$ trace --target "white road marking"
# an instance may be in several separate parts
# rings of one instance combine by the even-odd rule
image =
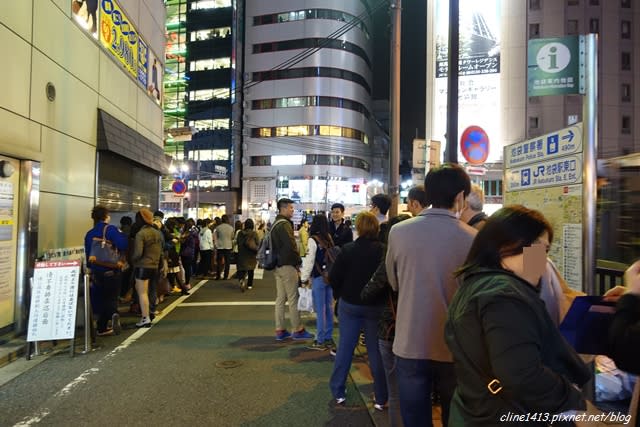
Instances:
[[[69,395],[78,385],[88,382],[90,376],[100,373],[100,366],[136,341],[151,329],[149,328],[140,328],[121,343],[121,344],[106,355],[96,363],[96,367],[87,369],[77,377],[53,395],[47,402],[47,407],[42,408],[33,415],[24,418],[13,427],[20,427],[29,426],[40,422],[51,413],[49,407],[54,406],[56,400],[62,399]],[[183,302],[189,296],[180,296],[175,301],[165,308],[154,320],[156,322],[160,320]],[[192,291],[196,291],[206,283],[206,280],[202,280],[193,287]]]
[[[193,307],[216,306],[274,306],[276,301],[226,301],[224,302],[218,301],[216,302],[205,302],[183,303],[178,306],[181,307]]]

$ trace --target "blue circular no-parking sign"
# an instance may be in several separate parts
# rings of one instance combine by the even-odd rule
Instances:
[[[469,164],[476,165],[481,165],[487,160],[489,153],[489,138],[486,132],[479,126],[469,126],[464,131],[461,137],[460,144],[460,149],[464,158],[466,159]]]
[[[172,191],[177,195],[184,195],[187,189],[187,187],[184,181],[180,179],[176,179],[172,184]]]

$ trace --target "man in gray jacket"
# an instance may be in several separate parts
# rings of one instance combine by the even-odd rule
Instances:
[[[293,233],[293,225],[291,221],[294,211],[294,203],[292,199],[283,198],[277,201],[278,213],[270,231],[272,246],[277,258],[277,266],[275,270],[276,288],[277,292],[275,306],[276,341],[280,341],[290,338],[297,340],[313,339],[313,335],[306,331],[301,321],[297,307],[298,299],[298,286],[299,276],[298,269],[302,262]],[[288,332],[285,327],[284,313],[286,300],[288,300],[290,319],[293,333]]]
[[[447,426],[450,402],[455,386],[455,378],[452,356],[444,340],[444,327],[448,305],[458,287],[454,271],[462,265],[477,231],[458,219],[470,189],[470,180],[463,168],[453,164],[445,164],[430,171],[425,180],[425,202],[432,208],[423,210],[416,217],[394,225],[389,232],[386,266],[389,281],[393,289],[399,292],[396,325],[396,332],[393,348],[397,361],[397,376],[402,417],[405,427],[432,426],[431,393],[434,382],[438,383],[442,405],[442,424]]]

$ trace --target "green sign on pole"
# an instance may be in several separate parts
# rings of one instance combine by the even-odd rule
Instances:
[[[560,38],[536,39],[528,40],[528,60],[527,64],[528,92],[528,97],[537,96],[572,94],[580,94],[579,68],[580,70],[579,36],[569,36]]]

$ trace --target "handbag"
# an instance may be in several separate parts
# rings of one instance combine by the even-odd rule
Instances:
[[[313,312],[313,304],[312,289],[309,287],[299,287],[298,290],[299,296],[298,303],[297,307],[299,312],[300,311]]]
[[[106,232],[109,225],[105,225],[103,229],[102,237],[94,237],[91,244],[90,255],[88,259],[89,263],[92,264],[113,269],[121,269],[125,263],[122,255],[112,243],[106,237]]]

